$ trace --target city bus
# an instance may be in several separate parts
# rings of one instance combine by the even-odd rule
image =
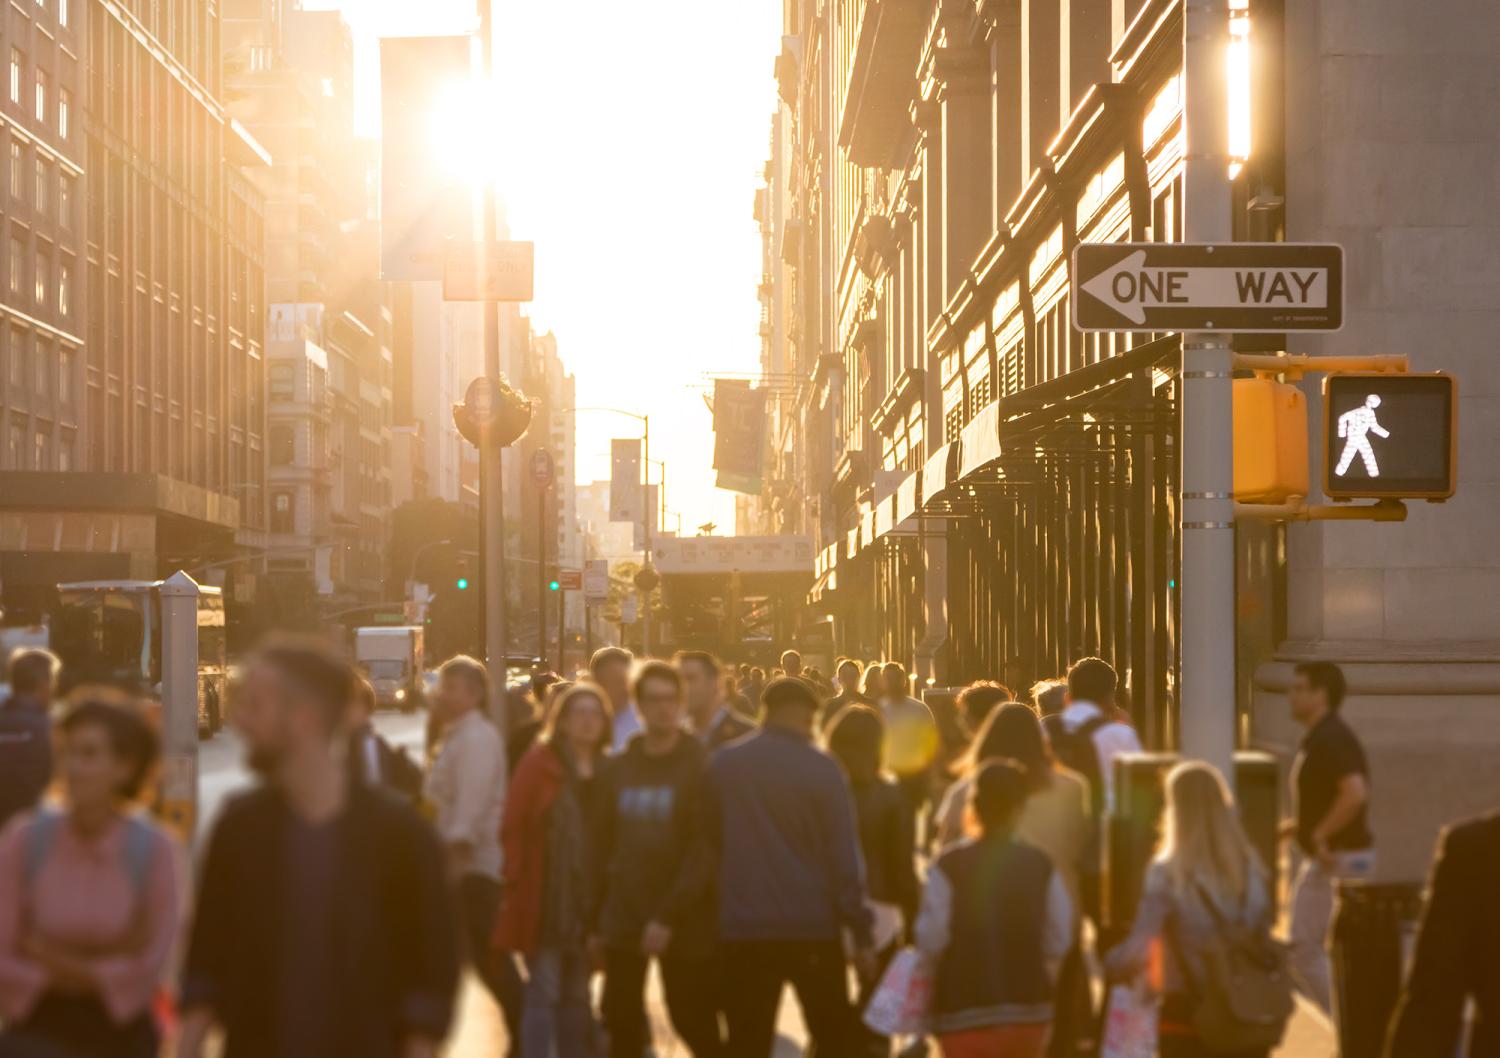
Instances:
[[[50,648],[63,662],[63,677],[68,688],[92,682],[108,682],[159,695],[162,675],[161,581],[111,580],[58,584],[58,600],[50,620]],[[200,737],[209,738],[223,726],[227,671],[225,611],[221,587],[200,586],[198,613],[198,722]]]

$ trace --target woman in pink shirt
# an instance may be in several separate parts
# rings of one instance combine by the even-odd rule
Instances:
[[[157,737],[141,715],[127,706],[90,702],[77,705],[60,724],[60,772],[64,781],[65,804],[14,820],[0,836],[0,1014],[6,1043],[50,1044],[77,1058],[149,1058],[157,1053],[158,1033],[150,1010],[175,940],[181,913],[177,850],[169,836],[132,810],[158,757]]]

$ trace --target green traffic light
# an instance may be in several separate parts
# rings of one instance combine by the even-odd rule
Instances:
[[[462,577],[456,581],[456,586],[459,591],[467,590],[469,586],[469,582],[468,578]]]
[[[548,586],[550,591],[556,591],[560,590],[560,585],[559,581],[554,579],[550,581]]]

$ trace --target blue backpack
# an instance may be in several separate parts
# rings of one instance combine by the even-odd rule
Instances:
[[[137,816],[128,816],[125,820],[125,829],[121,853],[134,900],[138,904],[146,888],[153,859],[155,836],[153,826]],[[65,818],[64,813],[53,808],[43,808],[38,810],[28,828],[24,853],[24,876],[28,888],[32,885],[50,854]]]

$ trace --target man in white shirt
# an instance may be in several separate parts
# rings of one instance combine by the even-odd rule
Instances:
[[[490,678],[482,662],[460,655],[447,661],[440,670],[434,704],[444,725],[441,748],[428,777],[425,794],[435,809],[437,829],[447,851],[449,874],[459,895],[464,939],[474,969],[502,1009],[510,1039],[519,1040],[522,994],[519,976],[512,961],[490,958],[490,939],[502,894],[500,831],[507,780],[507,765],[503,737],[485,713],[490,693]]]
[[[1062,746],[1054,747],[1066,765],[1083,774],[1098,788],[1093,792],[1095,804],[1103,814],[1112,811],[1114,803],[1115,759],[1123,754],[1141,752],[1142,746],[1134,729],[1114,717],[1118,679],[1115,671],[1104,659],[1089,657],[1076,662],[1068,669],[1066,703],[1060,717],[1060,727],[1070,738],[1087,739],[1093,752],[1093,762],[1083,759],[1086,755]]]
[[[634,658],[628,650],[614,645],[597,650],[590,659],[589,668],[591,679],[603,689],[608,698],[613,718],[612,749],[615,754],[622,752],[632,737],[641,730],[641,722],[630,693],[630,680]]]

